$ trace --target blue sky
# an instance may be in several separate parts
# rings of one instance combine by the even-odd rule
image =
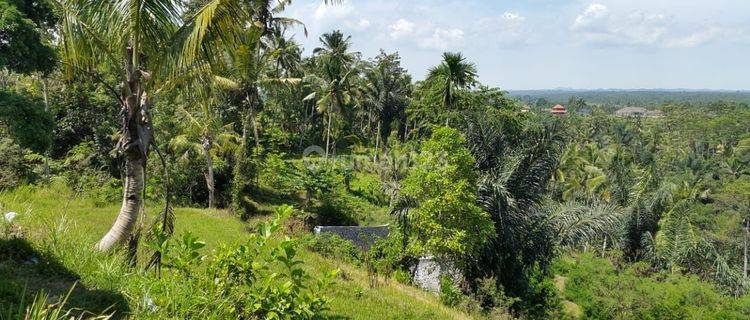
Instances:
[[[302,20],[307,26],[309,37],[305,38],[301,29],[294,30],[294,34],[309,52],[317,45],[320,34],[336,29],[352,35],[354,48],[368,58],[377,54],[380,48],[389,52],[398,51],[406,67],[417,80],[423,78],[428,68],[438,63],[442,51],[460,51],[479,66],[481,82],[508,90],[562,88],[673,88],[750,90],[750,0],[598,0],[592,1],[566,0],[509,0],[501,1],[479,0],[346,0],[342,6],[324,6],[321,0],[296,0],[284,14]]]

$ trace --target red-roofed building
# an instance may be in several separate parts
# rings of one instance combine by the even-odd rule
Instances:
[[[557,115],[562,115],[567,113],[567,109],[563,106],[559,104],[556,104],[550,111],[551,113]]]

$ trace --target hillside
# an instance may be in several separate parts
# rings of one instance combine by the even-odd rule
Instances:
[[[68,306],[94,312],[115,313],[115,318],[122,318],[141,307],[142,299],[130,288],[118,288],[118,282],[132,275],[112,264],[112,257],[96,255],[89,249],[100,235],[104,233],[117,212],[118,206],[96,207],[91,200],[78,197],[66,187],[58,186],[51,189],[37,190],[31,187],[24,187],[11,192],[0,193],[0,209],[21,213],[14,222],[23,236],[23,240],[10,240],[0,234],[0,298],[11,296],[13,289],[24,288],[29,294],[43,290],[51,293],[50,302],[62,296],[76,283],[76,288],[68,298]],[[339,268],[341,273],[325,293],[330,299],[330,319],[469,319],[467,315],[443,306],[435,295],[389,280],[381,279],[376,287],[371,289],[366,271],[343,262],[330,260],[308,251],[299,253],[306,269],[315,277]],[[241,242],[247,239],[252,225],[265,217],[243,223],[223,210],[210,210],[179,207],[176,211],[176,235],[189,231],[206,243],[206,252],[222,245]],[[149,208],[149,212],[159,211]]]

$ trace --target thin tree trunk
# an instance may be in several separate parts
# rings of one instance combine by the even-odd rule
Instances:
[[[376,161],[378,160],[379,148],[381,125],[381,121],[378,121],[378,123],[376,135],[376,141],[375,150],[374,161]]]
[[[746,221],[744,231],[744,260],[743,273],[743,277],[746,279],[748,276],[748,238],[750,235],[750,219],[746,219]]]
[[[248,121],[249,116],[250,115],[245,112],[243,112],[242,121],[242,137],[241,144],[243,147],[245,146],[248,134],[248,127],[249,119]]]
[[[207,167],[206,180],[208,192],[208,208],[215,208],[215,182],[214,177],[213,162],[209,150],[206,150],[206,161]]]
[[[330,109],[329,111],[328,120],[326,134],[326,141],[325,158],[328,159],[329,155],[331,128],[332,117],[332,113]]]
[[[49,103],[47,85],[47,78],[43,76],[42,79],[42,90],[45,109],[44,108],[45,113],[49,113]],[[44,157],[44,172],[45,180],[49,181],[50,174],[49,161],[48,162],[50,151],[50,146],[45,150]]]
[[[214,175],[213,160],[211,156],[211,150],[213,146],[211,137],[212,136],[208,135],[203,138],[202,145],[204,150],[204,154],[206,159],[207,170],[205,176],[206,183],[208,191],[208,208],[215,208],[215,182]]]
[[[255,108],[254,105],[251,105],[250,116],[253,132],[255,144],[256,152],[259,152],[260,148],[259,132],[258,129],[255,112]]]

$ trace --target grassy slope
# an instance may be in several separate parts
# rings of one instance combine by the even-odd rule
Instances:
[[[367,274],[364,270],[339,262],[329,260],[310,252],[305,252],[300,256],[305,262],[305,266],[314,274],[319,275],[335,268],[342,269],[342,275],[329,290],[328,295],[331,299],[331,314],[334,318],[345,319],[463,319],[469,317],[461,313],[441,305],[435,296],[412,287],[381,279],[378,287],[370,288]],[[27,237],[31,239],[42,239],[50,228],[59,225],[61,219],[66,219],[68,227],[67,232],[78,235],[80,242],[92,244],[108,229],[118,210],[117,206],[97,208],[88,200],[75,198],[70,192],[46,190],[35,190],[23,188],[12,192],[0,193],[0,211],[15,211],[21,214],[16,222],[24,228]],[[190,231],[206,242],[209,249],[223,243],[241,242],[247,234],[246,225],[223,211],[186,208],[177,208],[176,213],[177,218],[176,233]],[[35,279],[34,273],[24,273],[18,268],[12,269],[10,277],[32,288],[64,287],[70,284],[70,277],[66,276],[58,282],[53,279]],[[85,274],[93,269],[72,265],[66,267],[79,277],[82,285],[86,287],[86,292],[82,293],[84,300],[100,295],[99,289],[86,283],[87,279],[94,276]],[[158,212],[158,209],[150,209],[149,212]]]

